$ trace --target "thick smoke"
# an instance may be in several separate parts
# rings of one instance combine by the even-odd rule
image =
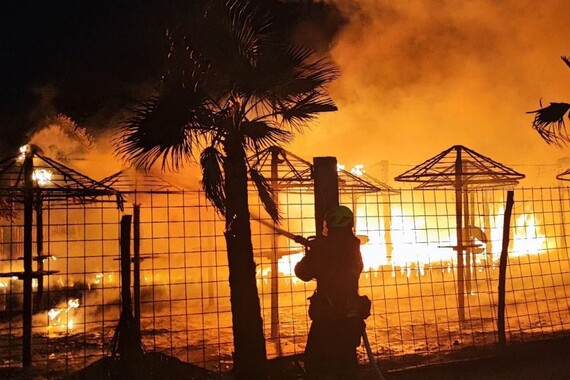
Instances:
[[[259,0],[277,15],[275,29],[295,41],[312,47],[320,54],[331,54],[340,67],[342,75],[330,88],[339,108],[338,112],[324,115],[288,148],[306,159],[322,155],[335,155],[346,167],[364,162],[369,174],[376,175],[380,160],[390,161],[390,178],[455,144],[462,144],[526,174],[530,180],[543,184],[552,184],[558,159],[570,154],[568,150],[546,145],[531,127],[532,115],[525,113],[551,101],[567,101],[570,72],[559,57],[570,52],[567,37],[570,27],[564,16],[570,12],[570,3],[563,0],[536,2],[531,0],[423,1],[353,0]],[[170,1],[132,1],[119,2],[104,1],[78,4],[72,1],[50,2],[26,5],[14,1],[4,12],[12,22],[5,25],[6,49],[13,53],[1,64],[6,65],[0,108],[1,148],[6,148],[28,140],[32,131],[62,113],[97,137],[108,132],[137,100],[145,97],[160,77],[167,47],[164,33],[173,15],[200,2]],[[113,148],[107,145],[105,155]]]
[[[566,16],[570,10],[570,2],[552,0],[538,3],[533,1],[425,1],[337,0],[336,4],[348,21],[338,37],[331,52],[342,72],[340,79],[332,86],[332,93],[339,106],[339,112],[322,116],[318,124],[302,138],[295,141],[290,149],[309,158],[316,155],[336,155],[340,161],[348,166],[364,162],[372,175],[379,166],[373,166],[383,160],[390,161],[390,176],[394,177],[413,165],[418,164],[453,145],[464,145],[526,174],[529,179],[525,184],[538,180],[540,184],[551,184],[554,179],[557,158],[570,154],[570,150],[547,146],[531,128],[532,116],[524,113],[539,108],[540,98],[545,105],[550,101],[568,101],[570,72],[560,59],[561,55],[570,54],[570,47],[566,37],[570,31]]]

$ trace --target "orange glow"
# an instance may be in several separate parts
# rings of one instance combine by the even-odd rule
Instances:
[[[369,230],[357,229],[356,234],[368,236],[368,242],[360,247],[364,265],[364,271],[377,272],[386,266],[391,265],[393,275],[399,273],[406,276],[417,275],[424,275],[427,268],[437,266],[449,271],[456,266],[457,254],[451,247],[456,244],[455,228],[439,229],[430,233],[425,218],[405,214],[399,207],[392,207],[391,214],[391,236],[392,244],[391,257],[388,257],[384,235],[383,220],[374,217],[366,224]],[[511,224],[511,242],[509,255],[513,257],[541,254],[548,247],[555,247],[554,239],[547,238],[541,228],[534,214],[521,214]],[[500,209],[497,216],[492,219],[490,238],[495,247],[491,257],[494,262],[499,260],[502,237],[502,226],[504,209]],[[303,257],[304,253],[298,253],[279,258],[278,268],[281,275],[295,277],[293,270],[295,266]],[[271,274],[268,266],[258,270],[258,276],[262,278],[268,278]],[[474,265],[483,264],[487,259],[486,255],[478,254]],[[481,248],[486,247],[481,242]]]
[[[48,318],[48,322],[47,329],[48,335],[53,335],[66,334],[70,333],[73,329],[75,324],[73,318],[74,310],[79,308],[80,304],[78,299],[74,298],[69,300],[65,303],[57,308],[50,309],[47,313]]]

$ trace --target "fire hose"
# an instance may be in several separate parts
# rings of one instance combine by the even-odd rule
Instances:
[[[290,232],[280,228],[276,226],[272,223],[256,217],[252,216],[252,218],[261,224],[271,228],[277,233],[290,239],[302,245],[306,248],[310,248],[310,246],[312,239],[310,238],[306,238],[300,235],[296,235]],[[362,334],[363,343],[365,347],[369,361],[371,364],[379,380],[386,380],[377,364],[372,351],[366,330],[366,326],[365,324]],[[361,244],[365,244],[363,242],[367,242],[367,238],[363,239],[362,237],[358,236],[361,241]]]

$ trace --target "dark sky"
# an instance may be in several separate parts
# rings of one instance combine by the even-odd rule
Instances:
[[[167,49],[165,30],[190,8],[204,1],[106,0],[88,1],[66,0],[40,1],[7,0],[2,2],[1,11],[2,59],[0,65],[3,89],[0,93],[0,132],[4,140],[11,146],[25,142],[26,133],[39,125],[45,117],[55,113],[64,113],[80,124],[92,129],[107,128],[109,121],[139,98],[143,97],[159,80]],[[311,30],[312,38],[305,40],[318,50],[326,49],[343,23],[342,18],[334,6],[308,0],[290,1],[258,0],[260,5],[271,10],[275,18],[275,27],[294,39],[300,24],[304,31]]]

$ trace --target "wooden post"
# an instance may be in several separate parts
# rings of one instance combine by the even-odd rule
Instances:
[[[141,260],[140,255],[140,204],[135,203],[133,206],[133,293],[135,326],[138,334],[140,334],[141,311],[140,308],[140,264]]]
[[[322,227],[324,215],[329,209],[339,205],[338,175],[337,170],[337,162],[336,157],[315,157],[313,160],[313,169],[315,208],[316,235],[320,237],[322,234]]]
[[[458,298],[458,318],[461,323],[465,320],[464,307],[464,266],[463,243],[462,196],[462,171],[461,152],[460,147],[456,147],[455,176],[456,213],[456,231],[457,243],[456,247],[457,257],[457,272]]]
[[[32,363],[32,316],[33,312],[32,307],[32,280],[33,274],[32,259],[32,239],[33,217],[34,206],[33,203],[33,181],[32,177],[34,168],[33,165],[33,153],[30,148],[26,153],[23,166],[24,172],[24,251],[23,300],[23,326],[22,361],[23,367],[29,367]]]
[[[466,243],[465,246],[465,291],[467,295],[471,295],[471,260],[472,246],[473,242],[470,235],[470,208],[469,195],[466,186],[463,193],[464,194],[463,201],[463,222],[463,242]]]
[[[279,291],[278,260],[278,256],[277,252],[279,248],[279,235],[275,231],[272,238],[271,261],[271,276],[270,280],[271,290],[270,319],[271,317],[271,338],[276,339],[277,354],[281,356],[281,351],[279,339],[280,334],[279,329],[280,320],[279,313]],[[273,197],[276,204],[278,205],[279,184],[278,179],[279,150],[273,149],[271,153],[271,186],[273,190]]]
[[[382,192],[383,216],[384,226],[384,237],[386,248],[386,255],[389,263],[391,263],[392,257],[393,247],[391,233],[391,200],[389,191],[384,191],[386,192]],[[381,162],[381,181],[388,184],[389,178],[389,163],[386,159]]]
[[[507,194],[507,200],[505,209],[503,229],[503,236],[502,247],[499,266],[498,302],[498,316],[497,320],[498,328],[498,334],[499,344],[503,347],[506,343],[505,320],[505,309],[506,287],[506,273],[508,254],[510,227],[510,222],[514,200],[514,193],[511,189]]]
[[[130,265],[130,232],[132,215],[124,215],[121,220],[120,236],[120,257],[121,279],[121,286],[122,312],[127,312],[130,314],[132,309],[131,302],[130,284],[131,280]]]
[[[492,261],[492,253],[493,249],[492,244],[492,229],[491,220],[490,216],[492,211],[491,203],[490,203],[488,191],[482,192],[483,196],[484,206],[484,226],[483,230],[487,237],[487,241],[485,244],[486,255],[485,266],[489,266]]]
[[[35,208],[36,208],[36,235],[37,269],[38,273],[37,280],[36,303],[36,310],[39,310],[41,306],[41,302],[43,295],[43,277],[42,273],[44,268],[43,237],[43,205],[41,193],[38,192]]]

